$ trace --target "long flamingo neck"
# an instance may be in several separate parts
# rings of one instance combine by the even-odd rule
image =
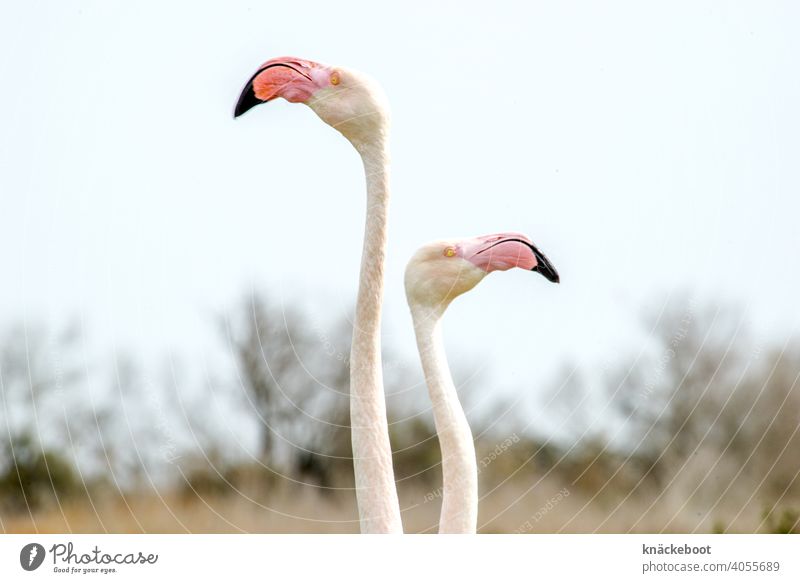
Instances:
[[[462,406],[459,401],[449,368],[443,342],[441,327],[442,310],[411,305],[411,309],[420,357],[432,405],[435,424],[442,454],[443,493],[439,533],[475,533],[477,525],[478,500],[477,467],[473,437]]]
[[[389,199],[389,159],[385,137],[382,133],[376,141],[354,143],[362,158],[366,175],[367,193],[367,211],[350,361],[351,419],[355,481],[361,528],[362,533],[402,533],[402,525],[392,463],[392,453],[389,439],[381,360],[381,312],[384,289],[384,268],[387,244],[387,215]]]

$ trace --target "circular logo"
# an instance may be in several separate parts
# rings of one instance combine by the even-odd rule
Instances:
[[[20,552],[20,563],[23,569],[27,571],[32,571],[41,566],[45,558],[45,550],[43,546],[37,543],[31,543],[24,546]]]

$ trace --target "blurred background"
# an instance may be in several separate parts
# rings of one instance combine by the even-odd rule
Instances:
[[[439,451],[402,288],[403,265],[418,246],[432,239],[516,230],[528,234],[557,266],[563,282],[557,287],[521,271],[492,277],[449,309],[444,324],[448,354],[479,451],[480,532],[800,532],[800,347],[796,261],[800,182],[800,54],[797,5],[679,2],[657,7],[633,3],[428,2],[385,8],[364,2],[318,3],[127,3],[105,0],[9,5],[0,21],[0,270],[0,529],[4,532],[357,532],[348,413],[348,357],[363,224],[363,172],[356,152],[305,107],[275,101],[233,121],[232,110],[244,81],[268,58],[288,54],[360,69],[379,79],[393,108],[393,189],[384,327],[384,368],[395,469],[407,532],[436,532],[442,489]]]

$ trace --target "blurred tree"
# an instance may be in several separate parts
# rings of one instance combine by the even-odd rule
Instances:
[[[38,510],[42,503],[54,498],[60,501],[81,491],[81,482],[72,467],[61,453],[43,448],[29,433],[12,436],[0,446],[0,506],[9,513]]]
[[[759,348],[748,331],[744,311],[725,306],[700,306],[686,299],[670,304],[645,320],[652,345],[627,366],[619,366],[604,391],[621,429],[616,430],[616,438],[603,447],[620,458],[608,468],[609,476],[630,475],[629,488],[611,488],[601,480],[597,490],[616,490],[620,496],[639,495],[653,500],[650,507],[654,512],[660,502],[677,501],[676,513],[690,507],[700,522],[714,515],[718,529],[729,522],[717,515],[721,512],[737,517],[751,504],[772,503],[784,497],[797,500],[800,490],[797,479],[800,474],[800,388],[800,351],[794,346]]]
[[[349,349],[350,323],[341,321],[329,331],[322,325],[312,325],[297,309],[271,305],[264,297],[254,294],[245,299],[238,315],[227,323],[226,329],[232,348],[238,382],[244,398],[245,410],[258,419],[260,434],[260,461],[267,470],[278,476],[286,474],[308,479],[324,489],[332,486],[334,475],[342,465],[351,466],[349,427]]]
[[[69,391],[78,377],[74,368],[67,368],[68,354],[75,336],[74,328],[68,328],[60,334],[48,338],[42,329],[23,325],[11,326],[0,342],[0,395],[2,402],[0,413],[0,433],[4,438],[0,445],[0,505],[8,512],[32,511],[49,499],[59,500],[80,491],[80,483],[67,452],[60,446],[69,434],[65,406]]]

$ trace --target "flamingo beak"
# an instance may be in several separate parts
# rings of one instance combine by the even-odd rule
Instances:
[[[249,80],[241,92],[234,111],[234,118],[239,117],[257,105],[281,97],[291,102],[306,102],[315,92],[328,84],[330,77],[327,67],[318,63],[293,57],[281,57],[265,62]]]
[[[533,268],[531,270],[539,273],[553,283],[560,283],[560,277],[556,269],[545,255],[536,248],[533,244],[529,244],[530,248],[536,257],[537,261],[537,265]]]
[[[234,114],[234,118],[237,118],[257,105],[265,102],[258,99],[255,95],[253,84],[253,78],[251,78],[242,91],[235,107]]]
[[[488,273],[499,270],[503,271],[516,267],[525,269],[539,273],[551,282],[560,283],[560,277],[556,269],[550,261],[526,236],[515,233],[502,234],[479,237],[466,244],[462,250],[463,257]]]

